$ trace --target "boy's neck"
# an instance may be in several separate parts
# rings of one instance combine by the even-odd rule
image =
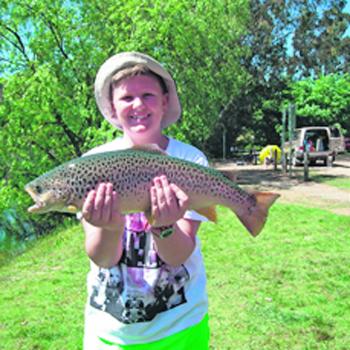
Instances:
[[[123,140],[124,142],[128,147],[139,146],[150,144],[155,144],[163,150],[166,150],[168,146],[169,142],[169,138],[166,136],[162,134],[157,138],[153,138],[148,140],[139,141],[135,141],[130,138],[125,134],[124,133]]]

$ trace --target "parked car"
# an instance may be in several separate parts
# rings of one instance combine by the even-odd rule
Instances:
[[[330,127],[331,137],[331,142],[335,143],[334,144],[335,149],[337,153],[344,153],[345,151],[345,139],[343,135],[342,134],[340,129],[336,127]]]
[[[346,137],[348,138],[344,138],[345,148],[345,150],[350,152],[350,137]]]
[[[326,165],[329,161],[334,161],[337,154],[345,152],[345,142],[340,130],[334,127],[320,126],[312,126],[308,127],[305,127],[295,130],[294,137],[291,143],[287,142],[285,146],[285,151],[288,155],[291,146],[292,165],[299,165],[303,164],[304,158],[304,152],[308,150],[309,162],[311,165],[320,160]]]

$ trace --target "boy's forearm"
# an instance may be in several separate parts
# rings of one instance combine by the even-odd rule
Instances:
[[[85,246],[86,252],[90,259],[97,265],[101,267],[108,268],[112,267],[118,263],[121,257],[122,253],[122,238],[124,229],[122,226],[119,230],[111,231],[94,226],[90,224],[83,220],[83,225],[86,236],[85,241]]]
[[[163,261],[172,266],[178,266],[182,264],[189,258],[193,251],[195,247],[195,236],[201,222],[181,219],[174,226],[174,232],[170,236],[163,239],[158,238],[154,234],[154,238],[156,245],[158,254]]]

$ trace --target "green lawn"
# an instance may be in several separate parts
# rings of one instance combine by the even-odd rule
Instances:
[[[315,174],[311,174],[311,177],[313,181],[326,184],[332,186],[345,190],[350,190],[350,179],[349,177],[331,176]]]
[[[297,350],[316,349],[347,350],[350,345],[350,217],[340,216],[321,210],[277,203],[272,209],[267,225],[259,237],[252,239],[227,209],[219,208],[219,224],[203,224],[200,233],[207,271],[211,329],[211,348],[218,350],[232,349],[261,350],[292,349]],[[83,330],[83,312],[86,295],[86,277],[88,262],[83,249],[83,233],[78,225],[40,240],[24,253],[0,268],[0,346],[2,350],[71,350],[80,349]]]

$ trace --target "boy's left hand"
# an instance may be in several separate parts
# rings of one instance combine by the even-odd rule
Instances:
[[[168,179],[163,174],[162,176],[154,178],[153,185],[150,190],[151,200],[151,213],[154,220],[152,226],[157,227],[172,225],[177,221],[182,218],[188,208],[189,198],[186,193],[182,191],[179,187],[174,184],[169,184]]]

